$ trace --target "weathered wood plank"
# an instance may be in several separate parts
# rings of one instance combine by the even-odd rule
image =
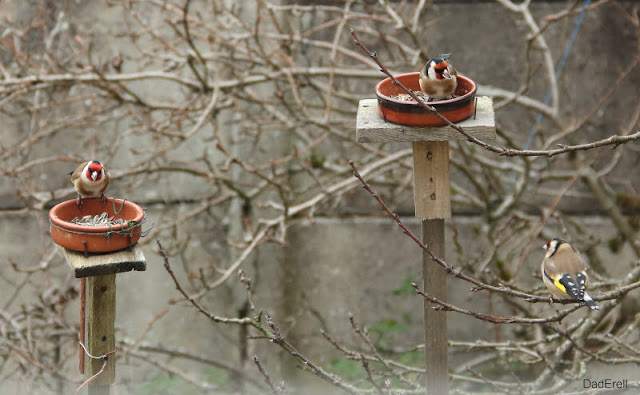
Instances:
[[[134,244],[131,248],[131,250],[127,249],[119,251],[106,253],[89,253],[86,257],[84,253],[62,248],[63,254],[67,262],[73,271],[76,278],[88,277],[93,276],[126,272],[134,270],[137,271],[146,271],[146,262],[142,250],[138,244]]]
[[[360,99],[356,123],[356,140],[361,143],[382,142],[464,140],[466,137],[450,127],[410,127],[387,122],[378,114],[377,105],[377,99]],[[481,140],[492,140],[496,139],[495,123],[492,98],[484,96],[477,98],[476,118],[472,117],[459,123],[469,134]]]
[[[86,323],[86,346],[88,353],[94,356],[101,356],[115,348],[115,336],[116,282],[116,274],[109,274],[105,275],[95,276],[87,278]],[[115,380],[115,354],[110,354],[108,358],[105,370],[89,384],[90,389],[100,390],[106,385],[112,384]],[[85,378],[91,377],[101,370],[104,363],[103,359],[95,359],[85,356]]]
[[[448,394],[448,350],[447,317],[445,311],[435,311],[431,303],[425,299],[424,304],[424,320],[426,363],[426,380],[425,384],[427,394]],[[432,260],[431,256],[423,250],[423,278],[425,292],[442,301],[446,301],[446,285],[447,275],[444,269]],[[445,238],[444,219],[430,219],[422,221],[422,239],[424,244],[428,245],[436,256],[445,259]]]
[[[449,145],[448,141],[421,141],[413,143],[414,179],[414,194],[415,216],[420,219],[451,218],[450,188],[449,173]]]

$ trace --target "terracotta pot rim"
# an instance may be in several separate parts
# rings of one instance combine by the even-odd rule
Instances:
[[[447,100],[440,100],[427,103],[437,109],[440,107],[447,107],[452,104],[459,104],[471,100],[475,95],[477,91],[477,85],[473,80],[463,75],[458,75],[457,78],[465,80],[472,85],[472,89],[463,95]],[[424,108],[419,103],[413,100],[409,101],[406,101],[395,99],[381,93],[380,88],[381,85],[390,82],[390,78],[388,77],[378,83],[375,88],[375,92],[378,99],[403,106]],[[419,72],[402,73],[395,76],[398,80],[415,76],[415,77],[419,77]]]
[[[63,209],[70,205],[76,205],[76,199],[67,200],[56,205],[49,211],[49,216],[50,224],[62,231],[77,234],[100,235],[108,235],[119,232],[125,231],[129,231],[134,228],[142,225],[146,216],[144,209],[135,203],[124,199],[108,197],[106,205],[113,204],[115,201],[116,208],[120,208],[120,210],[124,210],[124,206],[129,206],[137,212],[135,218],[126,219],[129,221],[136,221],[136,225],[132,227],[126,227],[123,231],[122,226],[126,224],[111,226],[82,226],[68,222],[74,218],[66,220],[59,217],[58,214]],[[98,215],[103,213],[87,213],[84,215]],[[93,199],[101,199],[99,198],[85,198],[82,200]]]
[[[389,95],[397,95],[405,92],[399,87],[393,84],[390,77],[378,82],[375,88],[378,104],[378,112],[384,121],[406,126],[417,127],[439,127],[444,126],[448,123],[416,101],[408,101],[393,99]],[[429,106],[433,107],[440,115],[450,122],[457,123],[470,117],[474,111],[474,102],[477,90],[477,84],[472,80],[464,76],[458,75],[457,98],[428,102]],[[412,72],[395,76],[404,86],[415,91],[420,90],[419,83],[419,72]]]

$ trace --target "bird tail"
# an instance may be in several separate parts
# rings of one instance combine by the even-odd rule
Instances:
[[[591,310],[599,310],[599,308],[593,299],[585,292],[584,297],[584,302],[588,305]]]

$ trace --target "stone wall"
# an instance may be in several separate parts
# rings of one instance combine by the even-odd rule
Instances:
[[[131,92],[119,92],[130,101],[113,108],[114,117],[66,120],[93,111],[108,90],[88,90],[86,100],[47,108],[47,94],[58,100],[76,95],[74,83],[51,83],[50,90],[13,100],[10,91],[2,91],[1,162],[5,180],[0,185],[0,284],[0,300],[6,317],[39,303],[43,294],[80,289],[48,234],[48,209],[60,201],[75,197],[66,175],[87,153],[108,157],[113,179],[108,195],[124,197],[143,205],[154,228],[142,242],[148,271],[117,275],[117,339],[125,343],[140,342],[129,352],[118,353],[116,392],[151,393],[164,385],[178,392],[193,385],[220,385],[221,391],[236,387],[233,374],[212,365],[152,352],[154,346],[178,350],[234,365],[261,382],[250,357],[257,355],[276,381],[284,380],[306,393],[331,391],[327,385],[309,374],[301,374],[291,356],[267,342],[249,338],[242,327],[213,323],[180,299],[157,251],[156,238],[167,247],[174,271],[189,293],[202,290],[201,272],[209,283],[238,259],[265,219],[278,217],[285,195],[293,207],[323,193],[332,184],[352,179],[347,159],[365,168],[379,158],[375,150],[397,152],[409,148],[409,144],[354,146],[356,100],[370,96],[380,76],[374,68],[361,64],[354,68],[357,77],[335,76],[350,88],[352,97],[339,97],[328,122],[332,129],[323,130],[322,95],[306,99],[314,122],[300,129],[291,108],[274,107],[274,121],[248,128],[248,117],[268,108],[257,101],[279,90],[282,80],[220,90],[220,105],[197,132],[157,159],[145,159],[145,149],[181,139],[169,133],[186,131],[195,124],[212,97],[166,79],[145,79],[125,83]],[[338,351],[320,335],[321,330],[356,349],[364,347],[349,323],[349,315],[387,347],[410,348],[422,342],[422,302],[407,284],[420,279],[421,250],[378,208],[377,203],[354,182],[320,200],[311,213],[304,210],[288,219],[285,238],[274,225],[267,238],[239,267],[254,281],[251,299],[234,274],[231,279],[199,300],[219,316],[239,317],[250,302],[274,320],[299,351],[327,369],[349,374]],[[573,243],[599,267],[597,279],[620,278],[637,257],[581,177],[559,203],[560,218],[554,216],[539,236],[518,221],[520,213],[536,224],[578,165],[604,167],[616,152],[606,148],[553,158],[508,158],[489,155],[467,143],[452,144],[452,183],[471,192],[475,186],[465,170],[478,154],[504,165],[503,179],[509,181],[512,166],[531,166],[534,179],[545,184],[527,187],[511,222],[490,217],[502,202],[500,192],[518,185],[484,185],[491,195],[485,208],[455,192],[453,220],[447,221],[447,262],[472,273],[479,265],[496,274],[502,266],[513,269],[527,243],[582,230],[586,237]],[[180,6],[147,7],[145,32],[134,44],[117,35],[139,23],[123,17],[122,7],[98,1],[74,2],[7,1],[0,4],[0,27],[4,32],[0,60],[11,78],[21,78],[30,56],[46,65],[47,41],[53,27],[61,30],[53,48],[58,53],[76,53],[91,43],[91,62],[104,65],[106,76],[172,68],[171,61],[181,65],[180,77],[193,81],[180,55],[194,52],[168,40],[164,53],[156,47],[149,32],[168,34],[167,19],[179,26]],[[638,55],[638,41],[621,11],[629,5],[605,5],[587,13],[559,83],[561,126],[546,118],[537,127],[545,139],[585,116],[590,117],[579,132],[557,142],[572,145],[639,130],[637,96],[640,74],[636,67],[616,82]],[[458,70],[480,84],[479,94],[495,94],[498,105],[504,90],[516,92],[522,87],[527,30],[519,16],[492,2],[437,2],[426,13],[418,47],[428,53],[451,52]],[[368,178],[416,233],[420,225],[412,218],[411,157],[405,153],[391,170],[373,172]],[[524,146],[537,112],[513,102],[495,112],[501,144]],[[35,393],[70,392],[79,383],[43,384],[57,379],[49,370],[35,369],[17,376],[3,369],[0,392]],[[608,176],[607,194],[635,196],[639,188],[637,143],[633,142]],[[497,327],[463,316],[449,314],[449,338],[468,341],[518,337],[515,328]],[[59,366],[64,376],[79,380],[73,334],[77,326],[79,301],[76,294],[59,315],[65,323]],[[478,311],[509,312],[509,305],[482,292],[470,293],[468,284],[450,280],[448,300]],[[184,124],[159,132],[146,130],[140,119],[159,117],[157,112],[127,117],[140,108],[135,95],[150,104],[174,106],[166,112],[189,112]],[[542,251],[535,247],[518,268],[511,284],[544,294],[537,278]],[[576,21],[575,15],[551,25],[544,34],[555,61],[560,58]],[[288,186],[268,189],[265,166],[259,178],[253,170],[233,165],[232,156],[260,166],[289,156],[304,158],[284,168],[274,166],[274,174]],[[424,61],[416,55],[412,62],[398,60],[402,48],[379,47],[372,32],[361,33],[396,72],[416,71]],[[282,14],[283,30],[321,25],[334,10]],[[532,83],[525,95],[542,102],[548,88],[539,50],[532,50]],[[263,188],[267,191],[249,205],[238,192],[217,205],[210,202],[230,191],[227,179],[245,192]],[[233,64],[215,65],[215,52],[207,52],[216,68],[209,70],[215,82],[246,78],[234,75]],[[565,8],[564,2],[537,2],[532,8],[538,21]],[[306,67],[332,65],[327,53],[309,45]],[[50,125],[61,129],[23,150],[11,149]],[[251,23],[257,11],[247,4],[237,7],[236,15]],[[499,227],[515,227],[501,236],[503,244],[489,247]],[[205,2],[194,2],[192,12],[213,12]],[[451,356],[456,367],[470,359],[462,352]],[[599,109],[596,105],[611,85],[617,88]],[[20,165],[47,158],[45,162],[18,173]],[[118,55],[125,60],[119,72],[109,66]],[[531,308],[540,315],[554,308],[537,303]],[[355,4],[354,13],[376,5]],[[9,350],[2,360],[21,360]],[[490,184],[489,169],[478,182]],[[311,38],[331,42],[330,33]],[[621,249],[611,248],[611,241],[621,240]],[[215,22],[238,26],[228,14],[228,20]],[[637,209],[622,206],[632,218]],[[535,137],[533,147],[541,148],[541,137]],[[389,22],[380,33],[394,32]],[[566,321],[574,322],[585,314],[578,313]],[[89,59],[79,58],[89,73]],[[218,142],[233,152],[222,154]],[[296,103],[295,93],[287,92],[290,102]],[[237,102],[254,94],[256,101]],[[0,88],[11,88],[6,77]],[[16,273],[10,262],[24,270]],[[179,108],[186,101],[194,108]],[[30,33],[19,37],[14,30]]]

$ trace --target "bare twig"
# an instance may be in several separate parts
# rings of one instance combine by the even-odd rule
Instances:
[[[272,393],[276,395],[286,393],[287,391],[280,387],[276,387],[273,383],[269,375],[263,367],[258,358],[256,355],[254,355],[253,360],[257,367],[260,373],[264,378],[264,379],[268,386],[271,390]]]

